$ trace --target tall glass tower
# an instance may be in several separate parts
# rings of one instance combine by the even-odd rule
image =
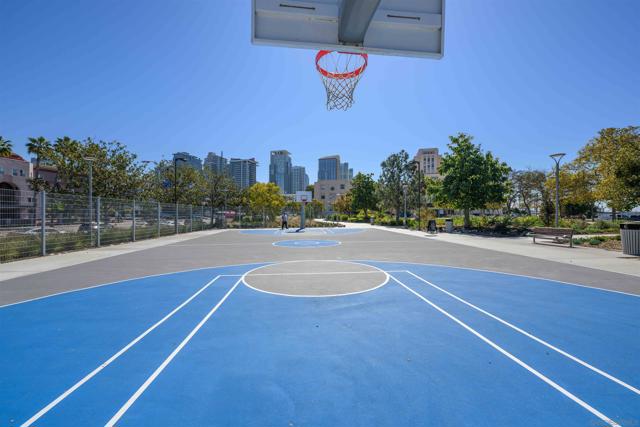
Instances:
[[[279,187],[282,193],[287,194],[292,194],[292,163],[290,154],[292,154],[286,150],[276,150],[270,152],[269,178],[269,182],[274,183]]]

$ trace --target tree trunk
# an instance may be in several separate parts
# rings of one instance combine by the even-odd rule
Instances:
[[[614,221],[616,220],[616,216],[617,212],[615,208],[612,207],[611,210],[612,208],[612,215],[611,220]]]
[[[470,227],[470,209],[468,208],[464,208],[464,228],[466,229]]]

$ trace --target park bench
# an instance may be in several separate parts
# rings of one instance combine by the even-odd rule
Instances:
[[[543,239],[553,240],[556,242],[568,242],[570,247],[573,247],[573,229],[571,228],[540,227],[533,227],[531,235],[533,238],[533,243],[536,244],[536,238]]]

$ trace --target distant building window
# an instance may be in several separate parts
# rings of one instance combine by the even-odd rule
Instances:
[[[25,176],[24,171],[25,170],[20,169],[19,171],[19,175],[22,177]]]
[[[341,184],[340,187],[340,189],[345,189],[345,185],[343,184]]]
[[[332,191],[336,190],[335,189],[335,187],[331,186],[330,189]]]
[[[14,169],[16,168],[12,169],[12,175],[14,176],[18,176],[18,169]]]
[[[3,175],[5,172],[3,167],[0,167],[0,175]]]
[[[321,199],[324,200],[325,200],[325,195],[321,195]]]

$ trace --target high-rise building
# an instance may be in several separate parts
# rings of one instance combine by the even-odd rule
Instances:
[[[231,158],[229,163],[230,167],[229,167],[231,176],[236,184],[240,189],[244,189],[250,187],[256,183],[256,169],[258,164],[254,158],[247,159]]]
[[[293,194],[297,191],[305,191],[309,183],[309,177],[306,173],[305,167],[301,166],[292,166],[292,186],[291,193]]]
[[[340,168],[341,164],[339,155],[338,155],[324,157],[319,159],[318,168],[318,181],[331,180],[335,180],[339,179],[340,173]]]
[[[228,161],[224,156],[223,158],[223,153],[217,154],[210,151],[204,160],[203,167],[212,171],[217,174],[222,175],[229,175],[229,166]]]
[[[334,211],[334,204],[338,198],[347,194],[351,189],[351,180],[323,180],[315,183],[314,186],[314,200],[320,201],[323,205],[325,213],[330,213]]]
[[[287,194],[292,194],[292,163],[290,153],[286,150],[276,150],[270,152],[269,177],[269,182],[274,183],[279,187],[282,193]]]
[[[438,171],[442,157],[443,156],[439,155],[438,148],[420,148],[414,157],[414,160],[418,162],[420,166],[420,169],[425,176],[430,177],[437,178],[441,176]]]
[[[353,169],[349,167],[349,162],[340,163],[340,165],[339,175],[338,179],[345,180],[349,180],[353,178]]]
[[[177,164],[179,167],[185,165],[192,167],[198,171],[202,171],[202,160],[198,157],[191,154],[187,152],[178,152],[173,154],[173,159],[179,158],[184,159],[184,162],[178,162]]]

